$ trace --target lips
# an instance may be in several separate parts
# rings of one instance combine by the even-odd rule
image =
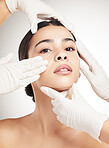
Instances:
[[[68,65],[64,64],[66,65],[61,65],[55,69],[57,70],[54,71],[54,73],[58,72],[63,69],[68,69],[65,71],[69,71],[72,72],[72,68]]]

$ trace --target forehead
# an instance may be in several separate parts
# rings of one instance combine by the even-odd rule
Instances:
[[[57,26],[49,25],[51,26],[47,26],[40,29],[36,32],[32,38],[32,41],[38,42],[45,39],[55,39],[53,40],[57,39],[61,39],[60,40],[64,38],[68,38],[69,37],[73,39],[73,37],[72,35],[65,27],[61,26]]]

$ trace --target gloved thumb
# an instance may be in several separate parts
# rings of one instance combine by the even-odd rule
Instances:
[[[8,63],[13,59],[13,55],[14,54],[10,53],[8,55],[0,59],[0,65]]]
[[[83,73],[90,82],[91,82],[94,76],[94,74],[83,64],[84,63],[80,61],[80,68]]]
[[[40,90],[51,98],[54,99],[59,99],[60,97],[60,99],[64,97],[62,94],[57,91],[53,89],[48,87],[42,86],[41,88],[40,86]]]

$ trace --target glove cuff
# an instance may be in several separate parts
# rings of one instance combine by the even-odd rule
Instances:
[[[11,13],[12,13],[16,11],[17,11],[17,0],[5,0],[7,6]]]

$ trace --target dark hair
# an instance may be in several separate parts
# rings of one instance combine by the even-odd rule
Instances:
[[[28,52],[30,40],[31,40],[34,34],[33,35],[30,29],[29,31],[24,37],[20,44],[18,53],[19,55],[19,60],[28,59]],[[51,24],[55,26],[61,26],[65,27],[63,24],[56,19],[54,19],[48,22],[46,21],[43,21],[37,24],[39,25],[37,25],[38,29],[36,30],[39,30],[41,28],[51,25]],[[33,97],[32,100],[35,102],[33,90],[31,84],[30,84],[25,87],[25,91],[27,95]],[[76,40],[75,36],[71,33],[75,41],[76,41]]]

